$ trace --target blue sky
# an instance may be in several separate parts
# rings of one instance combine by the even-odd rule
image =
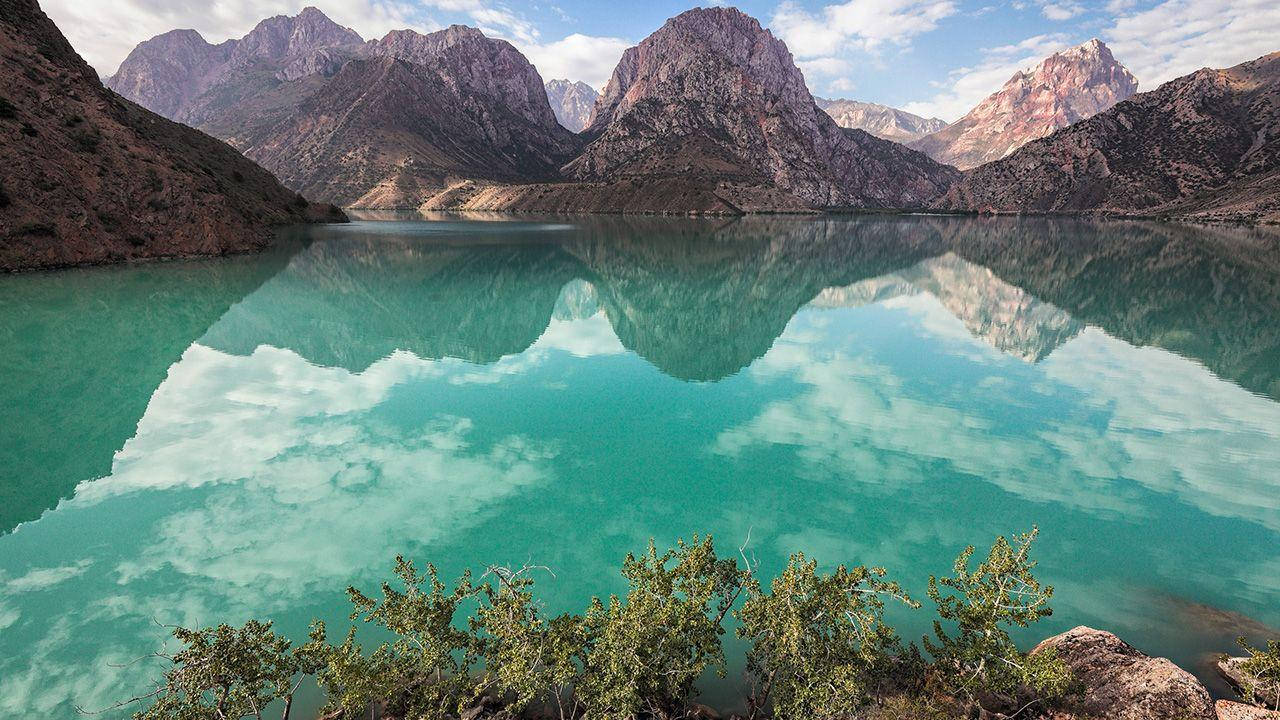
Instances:
[[[744,0],[733,4],[757,18],[787,43],[815,94],[884,103],[952,121],[999,87],[1019,68],[1029,66],[1055,51],[1099,36],[1147,89],[1204,66],[1225,67],[1280,49],[1280,1],[1271,0]],[[406,26],[427,32],[455,22],[479,27],[488,34],[510,40],[534,62],[545,79],[568,77],[602,88],[623,49],[638,42],[672,16],[697,4],[666,0],[615,2],[608,0],[562,0],[531,2],[492,0],[43,0],[42,4],[84,56],[104,75],[110,75],[134,44],[172,28],[195,28],[213,42],[245,34],[261,19],[278,14],[293,14],[310,3],[369,39]]]

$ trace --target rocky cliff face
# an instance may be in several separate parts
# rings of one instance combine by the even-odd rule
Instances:
[[[966,170],[1007,156],[1024,144],[1096,114],[1133,95],[1137,90],[1137,81],[1114,57],[1102,42],[1095,39],[1080,46],[1052,55],[1030,71],[1019,71],[996,93],[988,97],[959,121],[910,145],[940,161]]]
[[[220,141],[159,117],[107,90],[33,0],[0,0],[0,139],[0,164],[12,170],[0,178],[0,270],[52,267],[153,257],[215,255],[261,249],[269,238],[268,225],[340,216],[334,209],[311,206],[302,197],[285,189],[267,172]],[[198,51],[180,56],[178,62],[204,62],[191,37],[178,36],[169,39],[178,46]]]
[[[583,135],[590,141],[583,153],[564,168],[567,175],[582,181],[616,181],[629,177],[729,178],[776,187],[810,206],[917,207],[948,186],[958,174],[922,155],[858,130],[843,130],[815,104],[786,46],[744,13],[728,8],[692,9],[672,19],[637,46],[625,52]]]
[[[404,29],[367,43],[310,7],[296,17],[276,17],[262,22],[247,37],[228,43],[224,53],[201,63],[180,61],[164,54],[173,43],[156,38],[137,48],[111,81],[122,92],[170,111],[171,116],[224,138],[280,177],[286,185],[334,203],[375,208],[415,207],[454,181],[480,179],[505,183],[552,178],[578,147],[572,135],[556,122],[539,74],[511,44],[485,37],[479,30],[458,25],[426,35]],[[189,37],[192,53],[203,58],[210,53]],[[166,92],[149,92],[154,85]]]
[[[1280,53],[1223,70],[1203,69],[1128,100],[1096,116],[1031,143],[1005,159],[974,170],[939,203],[939,207],[996,212],[1101,212],[1280,221]]]
[[[814,97],[815,102],[819,108],[828,113],[841,127],[862,130],[880,138],[900,143],[907,143],[943,129],[948,123],[936,118],[926,118],[898,109],[878,104],[841,99],[831,100]]]
[[[546,92],[553,111],[561,125],[573,132],[581,132],[586,126],[599,96],[598,92],[585,83],[559,79],[546,82]]]

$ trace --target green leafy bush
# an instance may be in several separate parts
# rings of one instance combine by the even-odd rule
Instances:
[[[582,622],[586,643],[586,659],[575,690],[588,715],[603,720],[618,720],[643,714],[656,715],[671,714],[684,708],[693,694],[695,680],[710,666],[724,676],[725,660],[721,643],[723,621],[744,588],[746,576],[733,559],[718,560],[710,535],[700,541],[696,535],[690,544],[680,540],[676,548],[659,555],[652,541],[643,556],[627,555],[621,572],[631,586],[625,598],[593,599]]]
[[[747,599],[738,615],[742,623],[737,633],[752,642],[746,665],[754,683],[753,715],[762,712],[771,701],[774,717],[792,720],[847,717],[870,700],[877,681],[894,666],[892,660],[902,654],[901,642],[892,627],[883,622],[884,600],[888,597],[918,608],[896,583],[884,580],[885,570],[860,566],[850,569],[841,564],[832,574],[817,575],[815,562],[795,553],[783,573],[772,581],[769,595],[762,592],[757,584],[750,585]]]
[[[185,645],[184,649],[170,657],[173,667],[165,673],[165,681],[155,693],[155,703],[148,710],[134,714],[135,720],[194,720],[202,718],[260,718],[270,702],[283,699],[286,704],[283,717],[288,720],[293,695],[298,686],[294,676],[311,669],[304,652],[292,649],[290,641],[274,633],[271,622],[250,621],[238,628],[224,624],[199,630],[175,629],[172,635]]]
[[[946,632],[941,621],[934,621],[935,642],[926,637],[923,642],[935,661],[934,672],[944,688],[977,707],[1016,713],[1027,703],[1036,703],[1065,695],[1072,682],[1071,672],[1051,651],[1028,655],[1019,650],[1008,634],[1007,627],[1025,627],[1052,613],[1049,603],[1054,588],[1041,585],[1032,572],[1036,565],[1029,555],[1039,529],[1031,532],[1015,536],[1012,544],[1002,536],[995,541],[985,560],[973,572],[968,568],[975,548],[969,545],[955,560],[953,577],[930,577],[928,595],[935,602],[940,619],[954,625],[954,634]],[[1018,697],[1030,691],[1030,699]],[[944,595],[942,587],[952,591]]]
[[[375,596],[348,587],[352,616],[393,636],[370,651],[358,643],[354,624],[340,642],[330,642],[324,622],[313,623],[309,642],[296,649],[264,623],[174,632],[187,647],[175,656],[151,707],[138,720],[189,720],[258,717],[268,702],[284,700],[286,720],[299,677],[314,675],[327,696],[326,718],[355,720],[369,715],[418,720],[472,719],[489,710],[503,717],[558,715],[560,719],[622,720],[687,717],[698,679],[708,671],[727,672],[722,642],[726,617],[738,606],[739,636],[748,641],[747,671],[756,689],[749,701],[753,717],[770,714],[780,720],[894,717],[895,707],[913,717],[944,717],[960,698],[968,710],[994,708],[1013,713],[1064,692],[1071,679],[1066,667],[1051,654],[1023,655],[1010,640],[1006,627],[1025,626],[1049,614],[1051,589],[1036,582],[1029,554],[1035,531],[1009,542],[1000,537],[977,569],[970,572],[971,546],[957,558],[954,577],[930,578],[929,595],[939,607],[935,642],[925,639],[935,664],[929,668],[915,645],[905,646],[883,617],[889,601],[919,608],[881,568],[840,566],[824,575],[808,557],[797,553],[765,592],[750,566],[717,556],[712,539],[696,537],[660,554],[652,540],[643,555],[627,555],[621,572],[629,587],[624,595],[592,599],[584,615],[548,616],[536,599],[532,568],[490,567],[477,583],[468,572],[447,586],[431,564],[423,573],[401,556],[395,560],[395,582],[383,583]],[[925,694],[926,683],[912,680],[928,678],[945,693]],[[1275,666],[1258,663],[1262,677]]]
[[[327,693],[330,711],[342,711],[358,718],[372,705],[385,704],[395,716],[428,719],[452,717],[475,695],[478,689],[472,672],[477,660],[477,646],[472,634],[453,625],[459,606],[477,595],[468,571],[450,588],[440,581],[436,567],[428,564],[426,576],[421,575],[412,563],[398,555],[395,570],[403,591],[383,582],[380,598],[375,599],[350,586],[347,592],[355,609],[350,617],[385,628],[397,636],[393,642],[381,644],[372,654],[364,655],[352,628],[341,645],[327,646],[323,623],[313,626],[309,651],[317,660],[319,681]]]
[[[1245,674],[1246,680],[1242,695],[1244,699],[1272,710],[1280,711],[1280,640],[1269,640],[1264,650],[1250,646],[1242,636],[1238,641],[1249,657],[1240,666],[1240,670]]]
[[[477,638],[485,670],[480,689],[500,695],[510,710],[519,714],[535,702],[554,704],[562,718],[576,715],[569,692],[584,658],[585,638],[580,617],[570,615],[545,618],[534,599],[532,591],[534,583],[529,575],[531,567],[515,571],[501,567],[492,567],[485,576],[496,578],[497,588],[486,582],[481,588],[483,602],[470,622],[470,628]]]

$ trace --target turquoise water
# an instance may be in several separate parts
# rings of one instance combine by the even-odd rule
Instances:
[[[436,563],[449,574],[492,563],[548,565],[541,592],[553,609],[582,610],[589,594],[621,589],[617,569],[625,552],[707,531],[729,552],[746,540],[769,574],[800,549],[824,562],[883,564],[915,594],[966,545],[1039,524],[1041,575],[1057,586],[1054,616],[1023,641],[1083,623],[1108,629],[1211,680],[1202,660],[1240,634],[1265,635],[1280,623],[1280,239],[1266,231],[1122,223],[908,217],[714,220],[592,219],[375,222],[292,231],[266,256],[0,277],[0,715],[71,718],[143,691],[161,666],[132,660],[164,646],[162,623],[209,624],[267,617],[298,638],[314,616],[342,626],[346,584],[370,586],[387,575],[396,552]],[[930,614],[899,611],[893,618],[908,639],[927,631]],[[729,706],[738,679],[707,685],[708,698]]]

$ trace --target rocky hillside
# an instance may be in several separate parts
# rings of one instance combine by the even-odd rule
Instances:
[[[975,169],[937,205],[942,208],[1000,212],[1067,212],[1096,211],[1126,214],[1194,216],[1199,218],[1280,221],[1280,52],[1224,70],[1203,69],[1121,103],[1107,111],[1027,145],[1006,159]]]
[[[580,132],[587,126],[596,101],[599,96],[598,92],[585,83],[559,79],[546,82],[546,92],[556,119],[566,128],[575,133]]]
[[[911,144],[940,162],[967,169],[1005,157],[1028,142],[1048,135],[1056,130],[1092,116],[1133,95],[1137,91],[1138,83],[1101,41],[1095,39],[1076,47],[1054,54],[1029,71],[1019,71],[997,92],[987,98],[960,120]]]
[[[948,125],[945,121],[935,118],[926,118],[884,105],[841,99],[830,100],[814,97],[815,103],[832,117],[840,127],[863,130],[877,137],[901,143],[907,143],[940,130]]]
[[[33,0],[0,0],[0,138],[0,164],[9,169],[0,178],[0,271],[157,257],[216,255],[260,249],[269,241],[269,225],[342,217],[334,208],[314,206],[279,184],[270,174],[225,144],[202,133],[164,119],[108,91]]]
[[[221,137],[273,172],[289,187],[340,205],[377,208],[410,208],[461,179],[513,182],[556,178],[560,167],[578,148],[577,140],[556,121],[538,72],[510,43],[485,37],[479,30],[459,25],[425,35],[404,29],[367,43],[310,7],[297,16],[267,19],[244,38],[214,48],[190,36],[175,49],[171,33],[139,45],[110,82],[123,93],[170,112],[170,116]]]
[[[779,189],[811,207],[853,206],[867,208],[920,206],[955,180],[956,172],[902,146],[872,136],[860,130],[844,130],[816,106],[787,47],[752,18],[732,8],[708,8],[683,12],[622,56],[584,134],[590,144],[563,171],[574,179],[591,182],[614,182],[633,177],[732,180]]]

